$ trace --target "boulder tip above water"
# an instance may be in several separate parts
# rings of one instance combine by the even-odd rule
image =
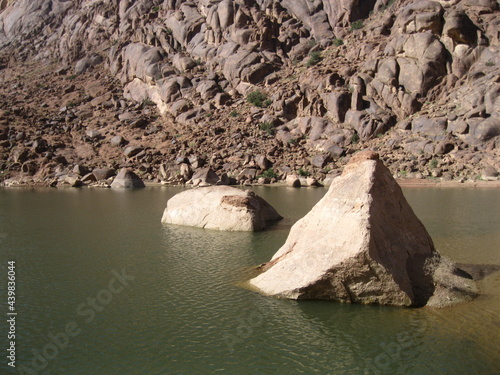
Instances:
[[[191,189],[180,193],[171,198],[168,202],[162,218],[162,223],[197,227],[225,231],[257,231],[266,229],[272,222],[283,219],[271,205],[251,191],[225,186],[211,186]]]
[[[398,184],[375,152],[365,151],[354,155],[341,176],[334,180],[325,196],[314,206],[310,212],[292,227],[286,242],[270,260],[259,268],[264,272],[249,281],[250,286],[267,295],[295,299],[316,299],[355,303],[403,306],[430,306],[441,307],[474,298],[477,294],[477,288],[471,277],[437,252],[430,236],[407,202]]]
[[[146,186],[140,177],[132,171],[125,168],[122,168],[111,184],[111,188],[142,188]]]

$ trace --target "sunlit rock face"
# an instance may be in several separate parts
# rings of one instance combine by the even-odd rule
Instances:
[[[317,299],[356,303],[403,306],[444,305],[471,298],[476,292],[475,284],[465,272],[456,269],[450,262],[443,260],[435,249],[432,239],[407,202],[400,187],[375,153],[367,151],[356,154],[341,176],[335,179],[323,199],[317,203],[309,213],[292,227],[286,242],[270,261],[262,266],[264,272],[250,281],[250,285],[265,294],[294,299]]]

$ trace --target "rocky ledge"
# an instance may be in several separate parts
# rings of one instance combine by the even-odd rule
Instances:
[[[262,273],[250,281],[250,286],[267,295],[295,299],[319,299],[355,303],[403,306],[425,306],[442,307],[474,298],[477,294],[477,288],[471,276],[459,269],[450,261],[440,256],[424,226],[414,213],[390,172],[373,152],[362,152],[355,155],[340,177],[334,180],[327,194],[313,208],[308,214],[293,226],[285,243],[269,262],[261,266]]]

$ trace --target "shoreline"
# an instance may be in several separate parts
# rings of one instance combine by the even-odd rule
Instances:
[[[463,182],[457,181],[445,181],[426,179],[396,179],[399,186],[403,188],[422,188],[426,187],[439,188],[500,188],[500,180],[486,181],[485,180],[475,181],[468,180]],[[53,187],[45,185],[31,184],[23,184],[6,186],[2,183],[0,183],[0,188],[10,189],[8,188],[18,189],[27,188],[31,189],[44,188],[59,189],[57,188],[67,189],[76,187],[66,186],[61,186]],[[150,182],[144,181],[146,187],[174,187],[193,188],[193,185],[171,185],[163,184],[160,182]],[[273,187],[288,187],[284,181],[271,184],[260,184],[238,185],[232,185],[236,187],[252,187],[256,186]],[[99,186],[80,186],[76,188],[106,189],[111,187]],[[319,187],[303,186],[300,188],[317,188]],[[328,188],[328,186],[322,186],[318,188]]]
[[[463,182],[457,181],[444,181],[424,179],[396,179],[397,183],[402,187],[437,187],[470,188],[500,188],[500,180],[488,181],[483,180],[477,181],[467,181]]]

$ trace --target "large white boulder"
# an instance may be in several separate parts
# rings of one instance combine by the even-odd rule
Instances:
[[[167,224],[173,224],[198,227],[209,229],[229,231],[256,231],[265,229],[274,221],[282,219],[275,209],[263,199],[250,191],[227,186],[213,186],[190,189],[180,193],[171,198],[168,202],[161,221]]]
[[[296,299],[319,299],[358,303],[370,303],[403,306],[444,305],[472,298],[477,292],[475,284],[465,272],[457,269],[451,262],[443,260],[435,250],[433,242],[422,223],[416,216],[404,197],[400,187],[375,153],[367,151],[356,154],[341,176],[333,180],[328,192],[313,208],[308,214],[293,226],[285,243],[269,262],[261,266],[263,273],[249,281],[250,286],[268,295]]]

